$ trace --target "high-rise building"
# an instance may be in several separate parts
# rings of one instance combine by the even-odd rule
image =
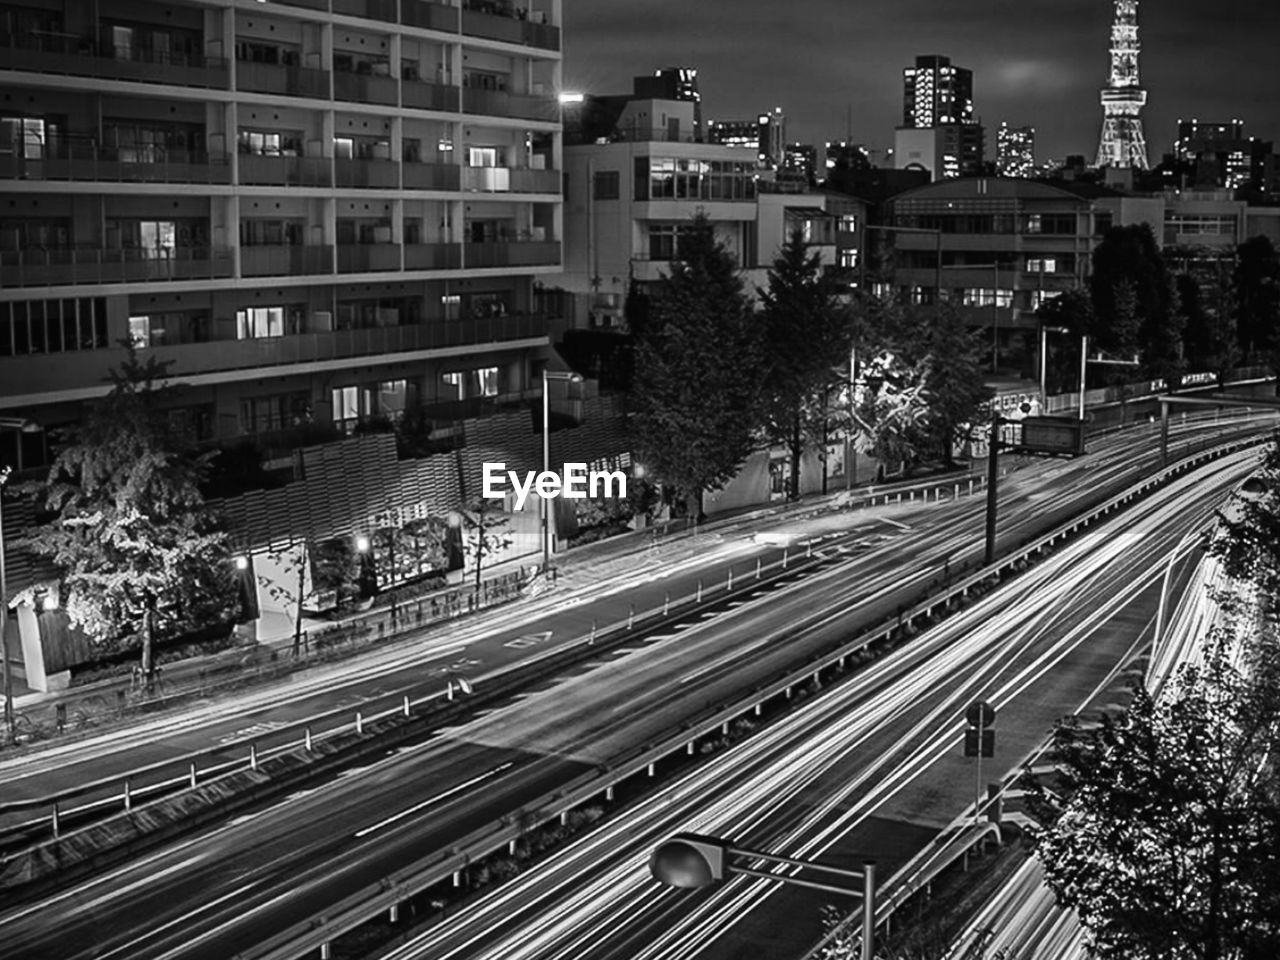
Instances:
[[[1146,101],[1146,91],[1139,86],[1138,0],[1115,0],[1111,36],[1109,84],[1100,92],[1104,118],[1096,165],[1147,170],[1148,160],[1140,113]]]
[[[1177,160],[1195,165],[1195,184],[1235,189],[1261,184],[1267,159],[1273,153],[1273,143],[1246,136],[1243,122],[1236,119],[1223,123],[1202,122],[1197,119],[1186,121],[1179,119],[1178,132],[1174,145],[1174,154]]]
[[[200,443],[252,442],[273,452],[302,437],[349,432],[364,420],[414,415],[449,428],[464,412],[526,401],[549,337],[534,278],[561,271],[560,0],[537,0],[520,15],[499,5],[482,12],[418,0],[401,0],[398,20],[373,15],[374,4],[342,3],[342,17],[316,11],[313,4],[231,4],[215,0],[149,6],[129,0],[10,7],[0,55],[6,102],[0,113],[0,412],[16,410],[48,428],[76,421],[83,401],[107,392],[107,373],[123,359],[122,341],[169,365],[169,376],[183,385],[170,419]],[[0,447],[0,461],[30,468],[40,451]]]
[[[1015,177],[1031,177],[1036,170],[1035,151],[1035,128],[1031,126],[1010,127],[1007,123],[1002,121],[997,132],[996,164],[998,173],[1002,176]]]
[[[974,123],[973,83],[972,71],[952,65],[949,57],[930,55],[916,57],[915,67],[904,68],[904,98],[903,127],[926,128],[947,124],[963,124]]]
[[[896,169],[918,169],[928,171],[933,180],[964,176],[976,176],[983,172],[983,160],[985,152],[984,127],[974,124],[947,124],[926,128],[897,128],[895,132],[894,165]]]
[[[767,169],[777,169],[783,164],[785,143],[785,116],[779,106],[771,112],[760,113],[755,120],[714,120],[709,122],[707,129],[707,142],[755,150],[758,166]]]
[[[817,151],[813,144],[803,144],[796,142],[787,145],[784,152],[783,170],[798,177],[806,183],[813,184],[818,178]]]

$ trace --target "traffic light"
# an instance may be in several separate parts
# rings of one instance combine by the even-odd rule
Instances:
[[[718,838],[690,833],[679,833],[656,848],[650,856],[650,872],[657,880],[672,886],[689,889],[702,888],[725,878],[730,842]]]
[[[964,756],[969,757],[984,757],[989,758],[994,755],[994,730],[990,729],[995,720],[995,708],[988,702],[979,700],[972,703],[966,710],[966,719],[969,726],[965,733]]]

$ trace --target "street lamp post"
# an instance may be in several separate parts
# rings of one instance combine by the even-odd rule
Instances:
[[[548,383],[553,380],[571,383],[581,383],[583,378],[576,373],[549,371],[544,368],[542,372],[543,427],[543,473],[550,473],[550,459],[549,424],[550,420]],[[543,547],[543,565],[542,569],[544,578],[550,576],[551,539],[550,524],[550,505],[548,497],[540,497]]]
[[[0,660],[3,668],[2,677],[4,702],[3,715],[6,742],[13,743],[15,739],[15,719],[13,707],[12,681],[7,640],[7,622],[8,600],[3,522],[3,488],[10,472],[10,467],[0,467]],[[29,420],[18,418],[0,418],[0,430],[16,430],[28,434],[41,432],[43,428]]]
[[[688,889],[704,888],[722,880],[731,873],[753,876],[823,891],[861,897],[862,934],[860,948],[860,960],[872,960],[875,928],[875,860],[865,860],[861,871],[849,870],[806,860],[781,856],[740,848],[719,837],[681,832],[655,848],[650,857],[650,872],[654,878],[667,885]],[[860,881],[861,889],[856,889],[800,879],[791,875],[767,871],[731,862],[734,857],[749,860],[759,860],[823,872]]]

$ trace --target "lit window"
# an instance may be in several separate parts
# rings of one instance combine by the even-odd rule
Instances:
[[[137,348],[146,348],[150,346],[150,317],[146,315],[130,316],[129,321],[129,338],[133,346]]]
[[[284,336],[284,307],[263,307],[237,310],[237,340],[276,337]]]

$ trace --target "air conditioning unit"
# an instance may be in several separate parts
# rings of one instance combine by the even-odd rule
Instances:
[[[331,311],[317,311],[313,314],[312,327],[314,332],[330,332],[334,330],[333,321],[333,316]]]

